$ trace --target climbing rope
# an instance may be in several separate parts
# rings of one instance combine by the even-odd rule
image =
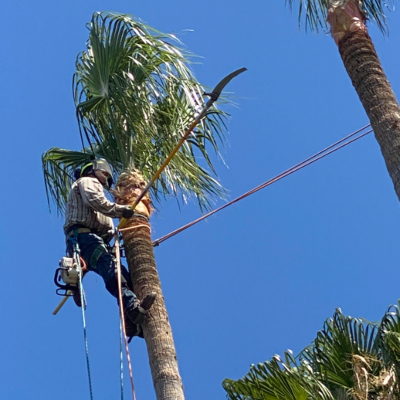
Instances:
[[[79,285],[81,304],[82,315],[83,325],[84,339],[86,359],[88,378],[89,383],[90,399],[93,400],[93,396],[91,376],[90,367],[89,356],[87,336],[86,324],[85,313],[85,299],[82,282],[82,267],[79,254],[80,253],[78,245],[75,238],[74,249],[74,256],[79,267]]]
[[[129,350],[128,344],[128,340],[126,334],[125,319],[124,312],[124,308],[122,300],[122,294],[121,275],[120,252],[120,247],[119,242],[118,231],[119,230],[115,229],[114,238],[115,242],[114,247],[115,245],[115,256],[117,269],[118,291],[119,298],[120,320],[121,320],[120,325],[122,328],[125,345],[126,356],[129,370],[132,392],[133,400],[136,400],[134,385],[132,369]],[[123,387],[121,387],[121,391],[123,391]],[[122,358],[122,351],[121,356]]]
[[[154,247],[158,246],[163,242],[168,239],[187,229],[201,221],[229,206],[270,185],[299,170],[317,161],[359,139],[374,131],[371,129],[350,140],[348,140],[371,125],[368,124],[324,149],[315,154],[292,167],[271,179],[256,187],[233,200],[214,210],[170,233],[152,242]]]
[[[124,375],[123,368],[123,330],[122,323],[121,320],[119,325],[120,329],[120,375],[121,395],[121,400],[124,400],[124,388],[123,379]]]
[[[148,225],[144,224],[140,224],[138,225],[137,225],[126,228],[119,229],[120,232],[131,230],[141,227],[144,227],[149,229],[151,233],[151,227]]]

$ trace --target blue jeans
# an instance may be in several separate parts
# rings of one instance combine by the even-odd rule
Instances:
[[[101,237],[93,233],[79,233],[77,236],[77,244],[79,245],[80,255],[84,260],[89,271],[93,271],[103,278],[106,288],[112,296],[113,295],[118,301],[118,287],[116,266],[113,258],[108,252],[105,243]],[[129,272],[121,264],[122,283],[122,296],[124,307],[130,306],[136,298],[135,294],[128,288],[132,286]],[[74,237],[69,237],[67,241],[67,251],[71,257],[73,254],[73,245]]]

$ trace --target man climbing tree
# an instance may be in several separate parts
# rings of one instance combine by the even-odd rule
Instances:
[[[86,264],[87,270],[96,272],[103,278],[106,288],[118,300],[118,285],[115,262],[113,256],[107,251],[107,246],[113,235],[113,223],[112,218],[131,218],[134,212],[129,205],[119,205],[110,201],[105,197],[103,187],[107,185],[111,187],[113,183],[111,168],[106,160],[98,159],[83,166],[83,168],[75,171],[76,182],[72,185],[66,208],[66,215],[64,230],[67,240],[67,251],[72,258],[74,250],[74,243],[78,245],[80,255]],[[141,304],[133,292],[130,276],[126,268],[122,268],[122,302],[127,316],[126,325],[127,337],[143,336],[141,327],[146,313],[155,300],[155,293],[148,293]],[[138,208],[142,213],[136,211],[135,216],[141,216],[147,220],[148,216],[146,207]],[[75,301],[78,306],[82,306],[79,292],[77,288],[73,295]]]
[[[80,152],[57,148],[49,149],[42,157],[47,193],[55,202],[61,212],[65,211],[71,172],[77,167],[89,162],[88,153],[106,159],[113,169],[114,177],[118,179],[113,193],[116,203],[125,206],[132,204],[167,158],[204,105],[203,94],[206,90],[195,78],[188,67],[189,54],[176,46],[175,36],[163,34],[126,15],[114,13],[99,13],[95,12],[90,23],[90,32],[86,50],[78,55],[74,79],[74,95],[83,148]],[[143,324],[143,335],[146,343],[155,392],[158,400],[184,400],[182,380],[179,371],[173,336],[157,270],[150,231],[150,223],[135,212],[142,213],[139,202],[133,216],[124,227],[123,238],[127,262],[132,280],[134,291],[141,299],[154,292],[157,296]],[[215,170],[210,159],[209,147],[218,152],[218,139],[223,137],[226,114],[215,107],[211,107],[143,199],[143,205],[149,212],[151,200],[159,201],[170,196],[185,201],[191,194],[196,198],[201,209],[209,208],[211,199],[220,197],[225,191],[214,177]],[[203,159],[212,172],[198,163],[199,158]]]

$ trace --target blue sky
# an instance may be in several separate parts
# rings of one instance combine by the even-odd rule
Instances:
[[[51,313],[59,301],[52,279],[59,259],[64,254],[63,219],[48,211],[40,160],[41,154],[53,146],[78,149],[80,144],[72,97],[72,76],[77,53],[84,50],[88,32],[85,26],[94,11],[110,10],[132,14],[161,31],[177,34],[191,52],[203,56],[192,66],[199,81],[211,87],[232,70],[245,66],[249,70],[228,85],[238,106],[225,108],[231,115],[226,147],[221,152],[226,163],[215,160],[220,179],[231,200],[369,122],[347,75],[333,40],[326,33],[311,34],[297,28],[297,16],[284,6],[284,1],[206,0],[200,3],[184,1],[77,1],[61,2],[17,0],[3,4],[3,12],[0,71],[1,77],[2,192],[0,222],[1,264],[0,397],[8,400],[89,398],[80,310],[70,301],[56,317]],[[251,363],[262,362],[290,347],[296,354],[311,342],[327,317],[339,306],[345,314],[378,321],[390,304],[396,303],[399,296],[399,204],[374,137],[370,135],[323,160],[226,209],[154,249],[178,354],[178,360],[188,400],[226,398],[220,382],[225,378],[238,378],[246,374]],[[118,308],[95,274],[84,279],[88,299],[87,318],[94,396],[95,400],[119,398],[119,353]],[[390,37],[384,38],[372,24],[369,31],[395,93],[400,91],[400,13],[389,13]],[[201,216],[194,201],[179,209],[173,199],[158,205],[151,222],[155,239]],[[144,341],[135,339],[130,346],[138,399],[155,399]],[[130,398],[127,373],[125,399]]]

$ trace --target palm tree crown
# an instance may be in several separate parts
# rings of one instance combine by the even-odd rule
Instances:
[[[48,198],[54,198],[59,212],[64,210],[73,169],[96,156],[104,157],[111,163],[116,176],[125,171],[135,169],[142,172],[147,181],[167,156],[204,104],[202,97],[204,89],[197,81],[188,67],[189,53],[176,46],[177,37],[156,31],[130,16],[108,12],[94,14],[88,27],[90,32],[87,49],[78,55],[76,63],[76,72],[73,79],[74,95],[83,149],[76,151],[52,148],[43,155],[42,160]],[[206,148],[207,143],[218,153],[217,139],[223,139],[225,113],[213,106],[167,167],[152,189],[152,194],[156,200],[168,195],[185,200],[191,192],[195,195],[201,208],[209,206],[210,196],[220,196],[225,192],[215,178],[215,172]],[[214,176],[197,163],[199,156],[204,159]]]
[[[400,399],[400,311],[399,306],[391,306],[379,324],[343,315],[340,309],[337,309],[333,317],[328,319],[312,344],[306,348],[295,358],[290,351],[285,351],[285,361],[276,356],[270,361],[253,366],[245,377],[236,381],[227,379],[222,383],[230,399],[235,400],[298,400],[302,399],[329,400],[349,400],[354,399],[379,400]]]
[[[304,21],[306,26],[313,30],[323,29],[327,28],[327,20],[328,12],[331,7],[343,7],[349,0],[285,0],[291,9],[297,2],[299,7],[298,9],[299,25]],[[390,5],[394,4],[394,0],[382,1],[384,0],[356,0],[359,8],[367,19],[374,21],[378,26],[381,31],[385,34],[387,33],[387,23],[384,10]]]

